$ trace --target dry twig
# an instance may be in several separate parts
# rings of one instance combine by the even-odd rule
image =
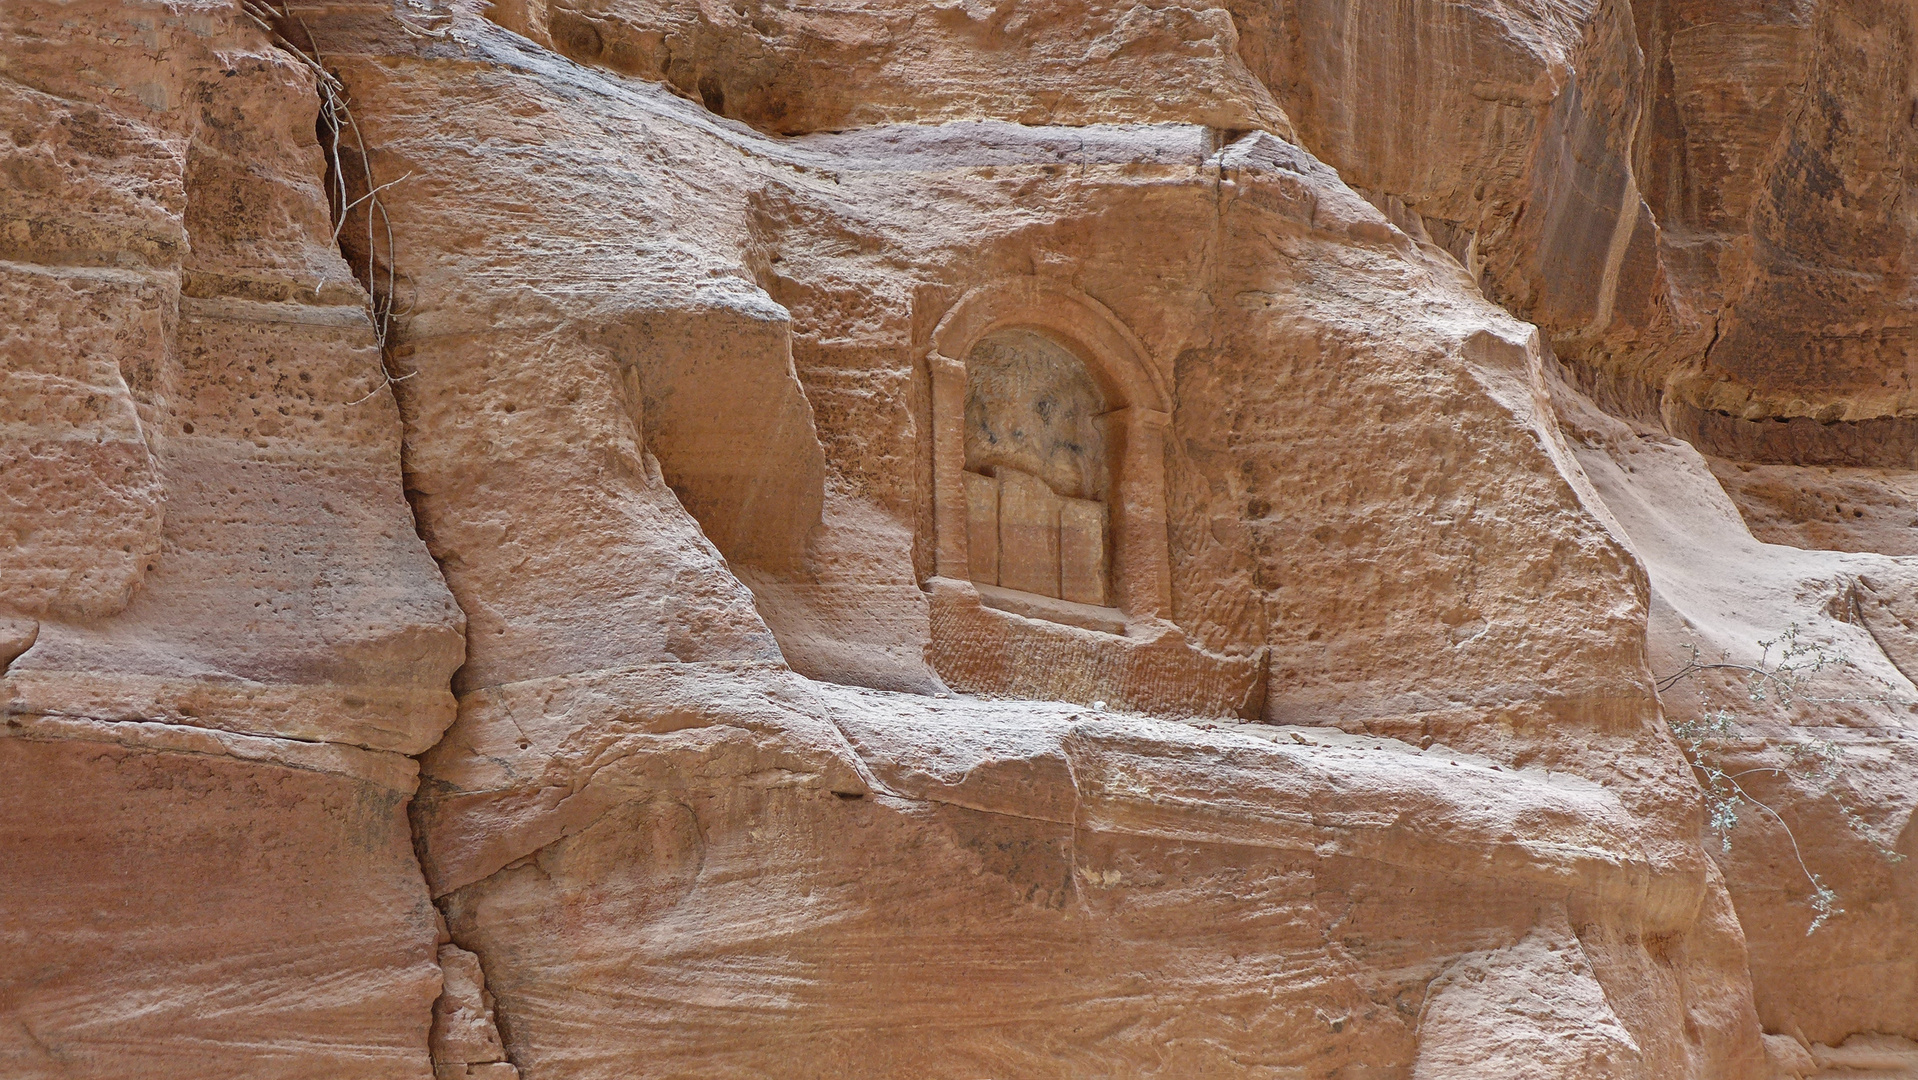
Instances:
[[[412,372],[395,376],[390,362],[395,320],[406,313],[396,307],[397,282],[393,227],[379,194],[412,176],[411,172],[384,183],[376,183],[368,143],[352,112],[346,87],[325,65],[315,37],[305,23],[270,0],[240,0],[243,13],[266,33],[273,44],[302,62],[313,73],[320,97],[322,125],[328,134],[325,146],[334,243],[338,246],[354,212],[364,213],[366,229],[363,265],[357,265],[343,244],[340,249],[367,293],[367,312],[381,356],[383,381],[351,404],[361,404],[382,389],[412,376]],[[348,187],[347,155],[353,155],[367,190],[355,199]],[[285,31],[289,24],[297,24],[306,44],[296,44]],[[446,31],[424,31],[401,22],[408,32],[424,36],[442,37]],[[350,143],[343,144],[343,136],[350,135]],[[385,259],[379,258],[383,240]]]
[[[1761,766],[1730,772],[1723,765],[1724,744],[1743,738],[1737,711],[1716,705],[1708,689],[1700,686],[1701,719],[1676,722],[1670,727],[1691,767],[1698,774],[1711,827],[1728,853],[1740,806],[1748,803],[1763,811],[1784,830],[1796,862],[1813,889],[1809,901],[1815,915],[1806,932],[1808,936],[1843,909],[1837,908],[1838,895],[1807,865],[1793,829],[1777,811],[1745,790],[1739,779],[1757,773],[1788,777],[1794,774],[1789,767]],[[1849,659],[1799,639],[1799,627],[1794,624],[1778,637],[1758,643],[1762,651],[1756,664],[1734,663],[1726,656],[1715,662],[1704,661],[1695,645],[1689,648],[1686,661],[1678,670],[1655,681],[1658,692],[1665,695],[1686,680],[1719,670],[1743,675],[1747,696],[1754,705],[1770,701],[1787,708],[1799,702],[1810,703],[1864,700],[1892,703],[1891,695],[1868,698],[1808,696],[1809,680],[1829,667],[1851,667]],[[1823,778],[1847,826],[1889,862],[1903,861],[1904,856],[1887,848],[1833,784],[1844,775],[1840,746],[1827,739],[1778,744],[1794,765]]]

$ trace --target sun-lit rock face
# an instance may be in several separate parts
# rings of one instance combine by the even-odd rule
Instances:
[[[0,1074],[29,1077],[1325,1076],[1641,1079],[1894,1074],[1918,1061],[1918,571],[1901,331],[1909,12],[1892,8],[1318,3],[692,5],[631,0],[283,7],[46,0],[0,12],[0,538],[0,956]],[[1726,843],[1711,832],[1689,732],[1732,707],[1739,727],[1708,752],[1754,796]],[[1792,641],[1831,659],[1797,695],[1756,700],[1731,668],[1668,681],[1691,657],[1768,664]],[[1821,883],[1837,908],[1807,937]]]
[[[1042,0],[1014,5],[983,0],[849,0],[803,5],[755,0],[727,5],[674,0],[516,0],[490,8],[488,17],[580,63],[662,84],[712,111],[764,130],[788,135],[899,123],[924,124],[992,118],[1033,126],[1186,121],[1226,130],[1288,129],[1288,120],[1270,93],[1239,58],[1237,28],[1227,6],[1207,0]]]

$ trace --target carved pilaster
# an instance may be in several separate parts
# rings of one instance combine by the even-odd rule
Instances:
[[[1160,410],[1132,406],[1108,413],[1108,438],[1112,440],[1115,479],[1112,554],[1118,605],[1130,618],[1161,617],[1170,615],[1171,592],[1164,471],[1164,447],[1171,416]]]
[[[967,534],[967,510],[963,476],[965,459],[964,436],[966,380],[966,364],[933,351],[928,357],[932,404],[933,478],[934,483],[935,571],[938,576],[960,580],[969,578],[969,548]]]

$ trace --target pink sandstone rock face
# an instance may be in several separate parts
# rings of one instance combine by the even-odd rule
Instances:
[[[696,4],[643,0],[287,4],[21,0],[0,14],[0,905],[0,1075],[26,1077],[1516,1077],[1582,1080],[1918,1076],[1918,463],[1908,326],[1911,9],[1892,5],[1271,2]],[[1784,642],[1827,660],[1799,693],[1756,698],[1733,668],[1670,681],[1689,659],[1770,665]],[[1723,773],[1752,796],[1721,838],[1706,791]],[[1696,730],[1736,713],[1696,769]]]

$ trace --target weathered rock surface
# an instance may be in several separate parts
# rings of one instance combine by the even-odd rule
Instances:
[[[796,6],[780,3],[707,4],[677,0],[517,0],[492,8],[490,18],[581,63],[660,82],[712,111],[782,135],[898,123],[919,124],[992,118],[1031,125],[1185,121],[1227,130],[1290,130],[1286,115],[1239,58],[1237,29],[1227,6],[1202,0],[1128,2],[1057,0],[1011,6],[973,0],[912,0]]]
[[[8,1076],[1340,1076],[1622,1078],[1904,1075],[1918,1037],[1918,638],[1902,198],[1911,12],[1886,6],[1271,3],[719,5],[627,0],[281,7],[44,0],[0,14],[0,248],[0,703],[0,949],[0,1059]],[[1741,737],[1715,750],[1761,800],[1720,845],[1677,730],[1742,690],[1722,672],[1663,688],[1692,648],[1748,663],[1785,630],[1846,659],[1799,699],[1739,704]],[[967,501],[982,482],[1018,487],[1013,524],[981,534]],[[1029,339],[1048,379],[991,375],[992,344]],[[1809,936],[1813,873],[1843,908]],[[989,534],[1005,579],[971,557]]]
[[[413,755],[433,745],[454,714],[449,678],[462,657],[462,620],[415,531],[400,485],[398,419],[360,291],[331,236],[312,75],[227,5],[24,4],[0,11],[0,95],[5,95],[0,286],[5,318],[0,616],[4,621],[4,855],[0,855],[0,1071],[10,1076],[430,1076],[425,1040],[438,987],[433,914],[412,849],[406,806],[418,780]]]
[[[429,1077],[425,1038],[441,976],[433,952],[434,920],[411,849],[406,802],[417,781],[413,762],[397,755],[172,725],[15,715],[0,734],[0,821],[0,951],[0,1004],[7,1016],[0,1038],[0,1066],[8,1076]]]
[[[1701,454],[1680,440],[1611,419],[1565,392],[1563,413],[1578,436],[1580,459],[1652,580],[1651,648],[1661,670],[1676,670],[1692,646],[1706,656],[1754,664],[1764,641],[1776,641],[1790,628],[1847,660],[1793,702],[1754,702],[1734,673],[1675,687],[1663,697],[1668,719],[1678,722],[1731,706],[1742,714],[1743,734],[1722,758],[1727,771],[1752,771],[1741,782],[1778,816],[1751,809],[1719,856],[1751,950],[1755,997],[1766,1029],[1832,1045],[1859,1031],[1902,1033],[1918,1010],[1918,892],[1912,891],[1913,813],[1918,797],[1909,779],[1918,763],[1918,735],[1910,731],[1910,675],[1918,672],[1910,651],[1915,577],[1909,558],[1781,546],[1755,541]],[[1810,936],[1809,873],[1818,874],[1840,893],[1843,912]],[[1833,776],[1794,763],[1788,750],[1820,740],[1832,744],[1846,766]]]

